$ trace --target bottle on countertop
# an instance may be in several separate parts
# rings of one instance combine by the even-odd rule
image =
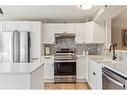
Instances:
[[[84,55],[88,56],[89,55],[89,51],[86,51],[86,54]]]
[[[87,55],[86,54],[86,51],[83,51],[83,56]]]

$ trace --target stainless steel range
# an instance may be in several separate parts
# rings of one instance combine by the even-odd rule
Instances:
[[[65,48],[67,49],[61,49],[56,51],[54,65],[54,78],[55,82],[76,82],[76,62],[75,49],[69,49]]]

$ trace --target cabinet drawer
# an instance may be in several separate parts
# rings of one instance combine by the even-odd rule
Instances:
[[[42,62],[45,63],[54,63],[54,56],[43,56],[42,58]]]

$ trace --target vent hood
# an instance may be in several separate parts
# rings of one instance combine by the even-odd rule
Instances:
[[[56,32],[55,37],[75,37],[75,33],[69,33],[65,32],[63,33],[57,33]]]

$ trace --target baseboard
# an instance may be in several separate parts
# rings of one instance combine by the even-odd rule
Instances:
[[[77,79],[76,82],[87,82],[87,80],[85,79]]]
[[[54,82],[54,79],[44,79],[44,82]]]
[[[85,79],[77,79],[76,82],[87,82],[87,80]],[[44,82],[54,82],[54,79],[44,79]]]

